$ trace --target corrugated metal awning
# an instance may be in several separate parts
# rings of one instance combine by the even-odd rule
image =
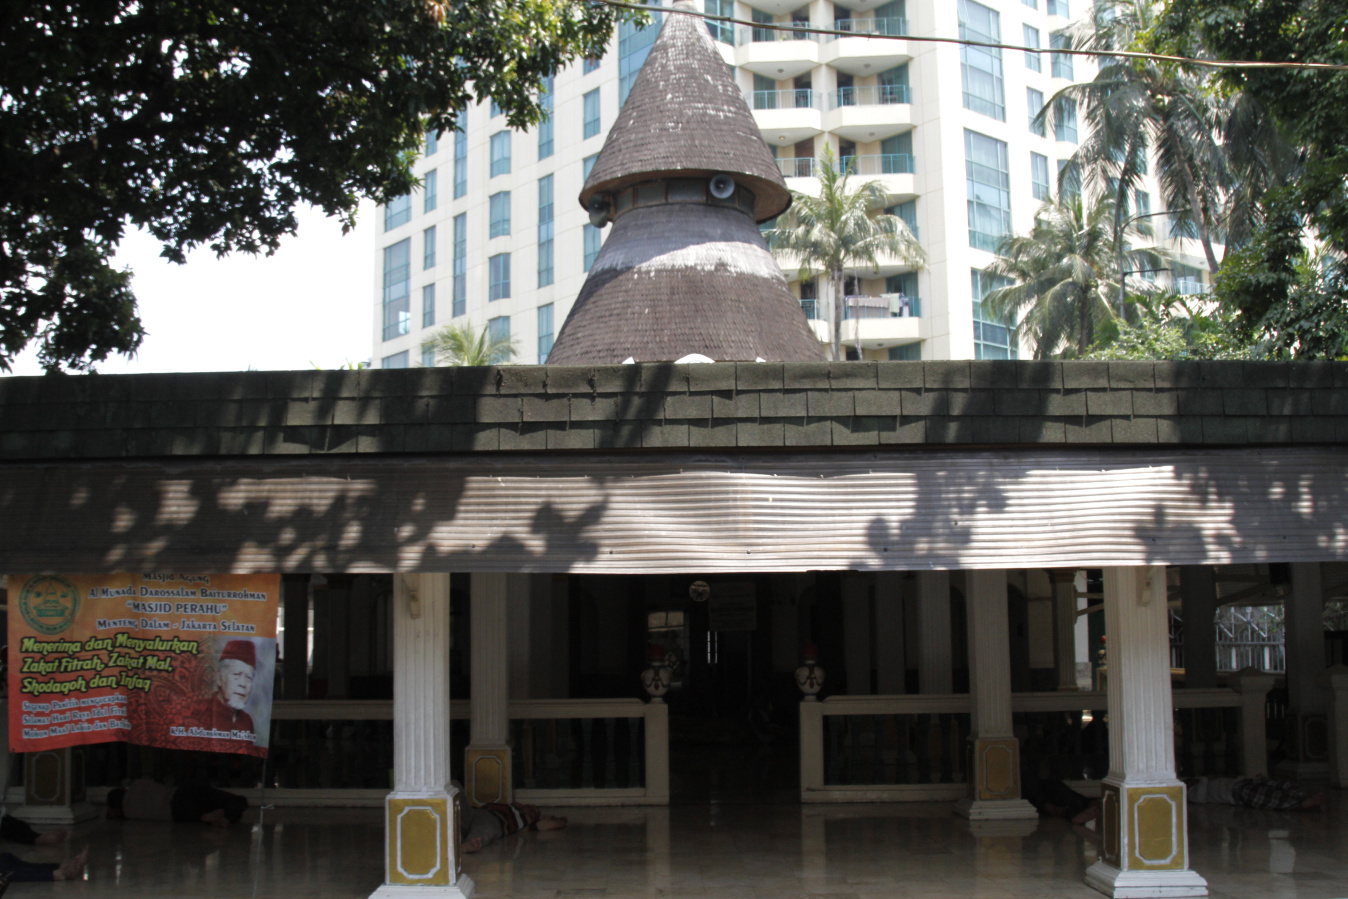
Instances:
[[[96,572],[122,570],[383,572],[392,571],[672,572],[1010,568],[1154,564],[1217,564],[1348,559],[1348,449],[1288,448],[1140,452],[1104,449],[692,455],[503,455],[492,457],[328,457],[297,460],[251,459],[163,464],[111,462],[0,465],[0,571]]]

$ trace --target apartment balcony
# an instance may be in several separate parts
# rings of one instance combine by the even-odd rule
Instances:
[[[894,39],[907,33],[907,20],[899,18],[849,20],[835,20],[833,30],[851,32],[848,36],[824,35],[820,60],[840,71],[856,76],[873,75],[911,60],[912,55],[907,41]]]
[[[897,202],[917,195],[914,175],[915,163],[912,154],[869,154],[865,155],[840,157],[839,162],[840,170],[859,177],[863,181],[875,180],[880,182],[891,199]]]
[[[769,146],[793,146],[796,142],[819,135],[824,130],[820,99],[817,93],[809,89],[791,89],[774,91],[752,91],[747,96],[755,121]]]
[[[929,328],[920,314],[921,302],[919,298],[894,293],[880,296],[849,296],[845,298],[844,317],[840,330],[841,341],[848,346],[855,345],[859,329],[863,349],[879,349],[927,339]],[[831,315],[826,302],[810,299],[802,299],[801,304],[812,329],[821,343],[830,341]]]
[[[755,9],[775,15],[787,15],[800,8],[801,4],[800,0],[748,0],[747,5]]]
[[[737,33],[735,57],[737,66],[776,80],[792,79],[813,69],[820,63],[820,47],[818,35],[800,31],[740,26]]]
[[[913,128],[912,91],[908,85],[875,85],[839,88],[828,94],[828,108],[824,117],[825,128],[847,140],[858,142],[882,140]]]

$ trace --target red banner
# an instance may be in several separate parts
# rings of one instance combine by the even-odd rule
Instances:
[[[9,575],[8,670],[10,750],[25,752],[112,741],[181,749],[266,755],[275,669],[280,575],[115,574],[94,576],[50,575]]]

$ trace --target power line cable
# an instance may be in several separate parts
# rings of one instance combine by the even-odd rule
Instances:
[[[1066,48],[1044,48],[947,37],[864,33],[791,24],[758,22],[693,10],[637,3],[626,0],[592,0],[612,7],[639,11],[660,12],[691,16],[707,20],[746,26],[756,29],[799,34],[807,34],[927,43],[944,43],[1030,53],[1048,53],[1092,57],[1113,57],[1175,63],[1213,69],[1283,69],[1338,72],[1348,71],[1348,64],[1283,61],[1234,60],[1214,60],[1137,51],[1115,50],[1086,50]]]

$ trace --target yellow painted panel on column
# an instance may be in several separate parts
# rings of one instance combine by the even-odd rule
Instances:
[[[55,805],[59,806],[68,804],[66,769],[69,763],[71,749],[65,748],[25,754],[26,773],[25,792],[25,803],[32,805]]]
[[[977,749],[979,756],[978,774],[982,789],[978,798],[991,800],[1019,798],[1016,781],[1017,769],[1015,740],[979,740]]]
[[[471,749],[466,751],[467,783],[469,798],[475,804],[482,804],[500,802],[508,802],[512,799],[508,774],[510,762],[509,749]]]
[[[450,885],[452,871],[447,861],[451,822],[446,798],[417,798],[413,799],[390,799],[387,804],[388,824],[388,883],[400,885]]]
[[[1182,870],[1188,867],[1184,849],[1185,803],[1184,786],[1149,787],[1128,790],[1130,837],[1129,867],[1134,870]]]
[[[1099,818],[1103,844],[1102,849],[1104,860],[1116,868],[1120,867],[1121,841],[1121,807],[1117,786],[1102,783],[1101,808]]]

